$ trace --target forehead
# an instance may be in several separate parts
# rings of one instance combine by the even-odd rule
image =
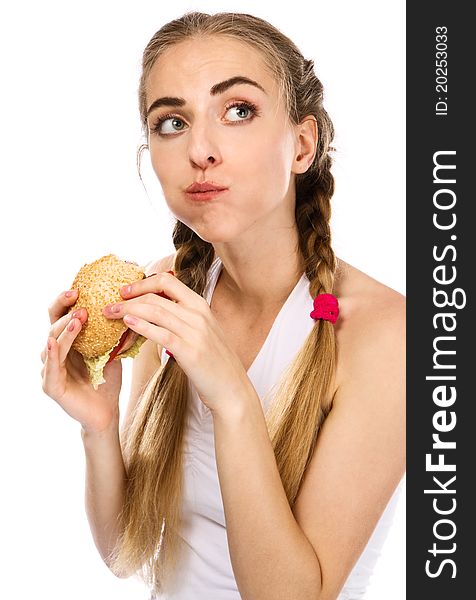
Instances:
[[[209,36],[202,38],[194,38],[175,44],[163,52],[154,63],[147,82],[147,94],[148,98],[159,93],[174,95],[190,96],[191,91],[208,90],[216,83],[237,75],[245,76],[256,81],[265,89],[267,94],[274,98],[278,93],[278,85],[265,62],[261,53],[247,44],[224,36]]]

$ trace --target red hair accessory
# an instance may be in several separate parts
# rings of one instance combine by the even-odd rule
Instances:
[[[316,296],[313,302],[314,309],[309,316],[315,320],[320,319],[327,320],[335,324],[339,314],[338,300],[333,294],[320,294]]]

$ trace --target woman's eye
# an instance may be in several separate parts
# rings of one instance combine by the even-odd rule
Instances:
[[[230,120],[234,121],[247,120],[246,117],[253,114],[253,107],[247,104],[241,104],[235,105],[228,108],[227,113],[230,113],[231,117],[236,116],[236,119],[231,118]]]
[[[162,117],[154,126],[153,131],[156,132],[167,135],[175,132],[182,131],[184,126],[184,122],[180,119],[176,117]]]
[[[161,124],[161,133],[172,133],[175,131],[181,131],[185,127],[185,123],[180,119],[173,117],[174,118],[164,119]]]

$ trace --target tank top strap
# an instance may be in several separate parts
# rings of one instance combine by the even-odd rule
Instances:
[[[219,256],[216,256],[209,268],[207,275],[207,280],[203,295],[209,305],[210,305],[212,296],[219,276],[223,266],[223,264]]]

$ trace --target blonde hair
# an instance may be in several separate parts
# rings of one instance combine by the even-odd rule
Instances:
[[[187,376],[171,357],[154,375],[139,400],[124,447],[124,457],[128,478],[125,501],[121,517],[121,535],[110,560],[111,568],[116,572],[127,575],[137,574],[158,593],[164,592],[179,564],[181,545],[180,531],[181,519],[184,432],[190,392]],[[155,61],[168,47],[187,39],[206,36],[227,36],[247,44],[259,52],[277,80],[291,122],[298,125],[305,116],[313,115],[317,121],[318,141],[315,157],[307,173],[296,175],[296,222],[299,238],[299,249],[310,284],[310,294],[332,293],[337,260],[331,247],[330,216],[330,200],[334,191],[330,152],[334,131],[332,123],[323,107],[323,86],[314,73],[313,61],[305,59],[292,41],[266,21],[248,14],[232,13],[206,14],[192,11],[164,25],[151,39],[144,51],[139,89],[139,110],[145,133],[147,129],[146,83]],[[283,486],[292,508],[305,471],[313,454],[319,430],[332,405],[331,392],[336,363],[335,327],[328,321],[317,320],[303,346],[282,377],[266,416],[270,436]],[[214,247],[178,220],[172,234],[176,250],[174,270],[177,277],[198,294],[203,295],[209,268],[214,258]]]

